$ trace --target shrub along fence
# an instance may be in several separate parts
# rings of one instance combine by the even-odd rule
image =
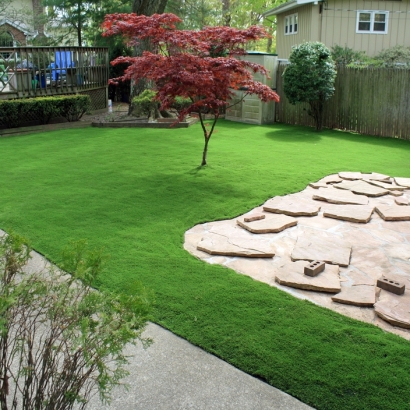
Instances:
[[[410,140],[410,70],[403,68],[352,68],[338,65],[338,72],[335,84],[335,94],[325,105],[323,127],[353,131],[360,133],[385,137],[391,137]],[[308,104],[290,105],[283,91],[283,80],[282,76],[287,64],[279,64],[277,75],[277,92],[281,98],[280,104],[276,104],[276,122],[299,125],[314,126],[313,120],[308,114]]]

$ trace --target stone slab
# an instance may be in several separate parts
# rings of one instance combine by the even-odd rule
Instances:
[[[389,194],[393,196],[398,197],[403,195],[403,192],[401,191],[390,191]]]
[[[384,174],[376,173],[372,172],[371,174],[362,174],[362,178],[365,179],[377,181],[382,181],[386,182],[390,181],[390,176]]]
[[[407,188],[396,184],[380,181],[370,180],[366,180],[369,184],[385,189],[391,191],[403,191],[407,189]]]
[[[331,218],[353,222],[360,223],[367,223],[371,218],[374,208],[370,206],[352,205],[335,205],[333,206],[326,206],[323,211],[323,216],[326,217]]]
[[[339,274],[339,266],[335,265],[326,265],[325,270],[317,276],[312,277],[304,274],[304,267],[308,264],[302,260],[297,262],[288,262],[275,269],[275,281],[280,284],[295,288],[321,292],[336,293],[340,291],[341,289]]]
[[[315,189],[324,188],[328,188],[329,185],[325,183],[321,182],[312,182],[308,184],[310,185],[309,186]]]
[[[269,200],[263,205],[263,211],[294,216],[314,216],[319,214],[320,206],[313,202],[314,201],[309,202],[302,199],[290,198],[276,197]]]
[[[331,203],[340,204],[367,205],[369,201],[368,196],[361,195],[357,195],[347,190],[338,189],[332,188],[319,188],[317,193],[313,193],[312,199],[324,201]]]
[[[247,222],[251,222],[253,221],[265,219],[266,215],[265,214],[257,213],[259,214],[255,214],[249,215],[244,217],[244,221]]]
[[[325,177],[318,181],[318,183],[322,183],[329,184],[337,183],[342,181],[342,178],[341,178],[336,174],[332,175],[329,175]]]
[[[404,186],[402,187],[410,188],[410,178],[393,177],[397,185]]]
[[[369,307],[373,306],[376,302],[376,291],[375,286],[371,285],[357,285],[352,287],[342,286],[341,292],[336,295],[331,297],[334,302],[351,305],[365,307],[365,306]]]
[[[379,317],[395,326],[410,329],[410,301],[407,299],[400,300],[399,297],[395,299],[379,301],[374,305],[374,309],[376,313]]]
[[[290,227],[297,225],[297,219],[283,214],[276,215],[270,216],[264,219],[250,222],[245,222],[243,218],[237,218],[237,224],[250,232],[258,234],[269,233],[275,233],[280,232]]]
[[[401,206],[405,206],[409,205],[409,200],[405,198],[395,198],[395,202],[396,204]]]
[[[341,178],[347,180],[359,180],[363,178],[362,173],[360,172],[339,172],[338,175]]]
[[[386,195],[390,192],[387,189],[381,188],[362,180],[357,181],[344,181],[338,184],[335,184],[334,187],[340,189],[349,190],[355,194],[364,195],[371,197],[377,197]]]
[[[198,244],[197,249],[212,255],[233,256],[237,256],[255,258],[272,258],[274,255],[272,248],[267,244],[255,239],[247,239],[239,237],[228,237],[212,233],[208,233]]]
[[[347,242],[338,236],[333,234],[321,235],[320,232],[306,232],[298,237],[290,258],[294,261],[299,260],[306,260],[310,261],[319,260],[323,261],[329,264],[344,266],[348,266],[350,261],[351,249],[351,245]]]
[[[410,220],[410,207],[404,206],[394,205],[390,206],[386,205],[378,205],[375,209],[377,213],[381,216],[381,218],[387,221],[406,221]]]

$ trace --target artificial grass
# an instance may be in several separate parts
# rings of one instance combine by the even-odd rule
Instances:
[[[28,237],[35,249],[55,261],[69,239],[87,238],[91,246],[104,247],[111,259],[95,286],[129,294],[136,288],[133,281],[140,281],[155,292],[153,320],[243,370],[262,379],[319,409],[402,409],[410,407],[410,343],[371,325],[359,322],[301,300],[220,266],[210,265],[196,259],[183,249],[183,233],[195,224],[211,220],[231,218],[247,211],[272,197],[302,190],[310,182],[340,171],[380,172],[395,176],[410,177],[410,142],[331,131],[318,133],[308,128],[280,125],[256,126],[220,121],[209,145],[208,167],[199,168],[203,143],[199,126],[183,129],[75,129],[0,140],[0,229],[16,231]]]

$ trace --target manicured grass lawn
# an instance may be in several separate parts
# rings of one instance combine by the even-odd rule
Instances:
[[[37,250],[55,261],[69,239],[87,238],[91,246],[104,247],[110,256],[106,272],[99,278],[98,287],[126,293],[135,291],[137,280],[155,292],[154,321],[241,369],[264,380],[319,409],[410,409],[410,343],[373,326],[344,317],[219,266],[210,265],[196,259],[182,249],[184,232],[196,224],[207,221],[230,218],[245,212],[272,197],[302,190],[309,182],[339,171],[381,172],[395,176],[410,177],[410,142],[326,131],[320,134],[307,128],[280,125],[260,127],[221,121],[210,143],[207,168],[199,169],[203,142],[199,126],[183,129],[162,130],[148,129],[77,129],[0,139],[0,229],[12,229],[26,236]]]

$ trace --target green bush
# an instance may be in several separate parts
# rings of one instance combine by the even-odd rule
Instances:
[[[385,66],[392,67],[390,66],[395,66],[410,67],[410,47],[406,47],[402,45],[398,45],[391,48],[382,50],[375,58],[383,62]]]
[[[290,103],[294,105],[297,103],[309,103],[308,114],[314,118],[317,132],[322,129],[324,103],[333,95],[335,90],[334,85],[336,74],[335,64],[332,58],[330,50],[323,44],[319,42],[306,42],[293,47],[289,59],[289,64],[286,68],[283,74],[284,84],[284,92]]]
[[[31,104],[22,104],[22,100],[5,100],[0,102],[0,126],[7,128],[19,127],[26,117],[27,113],[30,108]]]
[[[54,117],[63,117],[70,121],[78,121],[91,107],[90,97],[85,95],[67,95],[69,96],[47,97],[41,97],[26,99],[0,101],[0,126],[7,128],[13,128],[21,126],[26,120],[28,114],[35,116],[39,120],[41,124],[46,124]]]
[[[68,95],[70,96],[52,97],[57,101],[57,108],[59,112],[59,115],[65,118],[70,122],[74,121],[78,121],[84,114],[90,110],[91,102],[89,96],[85,95]]]
[[[154,100],[156,96],[157,92],[149,89],[145,89],[139,96],[133,98],[132,103],[133,109],[132,114],[137,117],[142,117],[147,116],[145,117],[149,118],[154,115],[155,111],[159,109],[160,103]]]
[[[366,53],[363,51],[356,51],[346,46],[342,47],[338,45],[336,45],[331,48],[331,54],[333,59],[336,64],[343,65],[348,65],[353,63],[359,63],[367,59]]]
[[[182,97],[178,97],[178,95],[175,99],[174,103],[172,105],[172,109],[173,107],[176,111],[180,112],[185,109],[189,107],[192,103],[192,101],[188,98]]]

